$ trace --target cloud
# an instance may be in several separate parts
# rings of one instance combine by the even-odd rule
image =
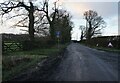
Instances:
[[[78,16],[78,17],[82,16],[85,11],[90,10],[94,10],[98,12],[98,14],[106,18],[110,17],[111,16],[119,14],[118,13],[118,3],[116,2],[64,2],[63,7],[64,5],[64,9],[65,8],[71,12],[74,16]]]
[[[72,1],[77,2],[119,2],[119,0],[63,0],[66,2],[74,2]]]
[[[63,5],[61,7],[64,9],[68,10],[72,15],[73,16],[72,21],[73,21],[75,25],[75,29],[76,28],[79,28],[79,25],[84,25],[83,13],[88,10],[94,10],[98,12],[98,14],[102,16],[107,23],[108,26],[107,27],[104,32],[104,34],[108,34],[107,35],[114,33],[116,34],[118,30],[118,22],[117,24],[118,19],[117,21],[118,15],[118,3],[116,3],[120,0],[111,0],[104,2],[106,0],[89,0],[91,1],[85,0],[59,0],[59,5]],[[3,28],[5,29],[2,28],[2,30],[1,28],[2,32],[13,32],[11,31],[16,32],[20,32],[17,28],[16,31],[15,30],[6,28],[7,29]],[[58,1],[56,0],[52,0],[52,1],[50,0],[50,4],[53,4],[54,1]],[[78,30],[76,29],[74,31],[74,33],[78,32]],[[114,1],[115,2],[110,2],[110,1]],[[8,27],[10,26],[5,26]],[[74,35],[75,38],[75,33]],[[11,22],[10,24],[12,24]]]
[[[13,19],[9,20],[5,20],[3,21],[5,22],[1,23],[0,28],[0,33],[14,33],[15,34],[24,33],[24,31],[19,30],[21,29],[25,29],[26,31],[26,28],[23,28],[19,27],[13,28],[12,26],[18,22],[16,19]],[[18,18],[17,17],[17,19],[18,19]],[[20,18],[19,17],[19,19],[20,19]]]
[[[80,25],[85,25],[84,19],[83,18],[83,14],[85,11],[92,10],[96,11],[98,14],[98,15],[102,16],[105,21],[106,21],[107,25],[106,29],[103,30],[103,35],[117,35],[118,33],[118,3],[116,2],[80,2],[69,0],[71,2],[68,2],[68,0],[62,5],[64,5],[64,9],[67,9],[73,16],[72,21],[74,22],[75,26],[75,28],[79,28]],[[78,33],[78,30],[74,29],[73,28],[74,32],[74,33],[72,36],[75,40],[75,36],[77,39],[77,35],[75,33],[77,33]],[[80,31],[79,33],[80,34]]]

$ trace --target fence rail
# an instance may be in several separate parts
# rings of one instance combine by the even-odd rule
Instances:
[[[12,41],[13,42],[7,42],[3,41],[2,43],[2,47],[3,53],[5,52],[9,52],[13,51],[11,52],[18,51],[22,50],[22,44],[20,42],[16,42]]]

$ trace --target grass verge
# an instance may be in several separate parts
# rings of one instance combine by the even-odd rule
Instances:
[[[56,45],[52,47],[43,49],[38,49],[30,51],[26,51],[14,52],[8,53],[4,55],[3,54],[2,61],[2,80],[4,81],[9,80],[16,76],[17,75],[21,74],[21,73],[26,71],[36,66],[37,64],[38,63],[42,61],[44,59],[48,57],[54,56],[55,54],[59,52],[67,46],[67,44],[63,45],[60,45],[59,48],[59,50]]]
[[[110,47],[112,48],[106,47],[102,47],[98,46],[100,47],[88,45],[83,43],[79,43],[81,44],[89,47],[92,48],[99,50],[105,51],[109,52],[120,53],[120,49],[115,48],[113,47],[114,48]]]
[[[111,48],[101,47],[94,47],[96,46],[92,47],[98,50],[101,50],[111,52],[120,53],[120,49]]]

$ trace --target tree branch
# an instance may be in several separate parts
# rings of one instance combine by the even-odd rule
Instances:
[[[18,14],[14,16],[8,18],[7,20],[10,19],[21,16],[25,15],[26,17],[26,14]]]
[[[28,26],[26,25],[16,25],[14,26],[21,27],[27,27],[28,29]]]
[[[12,11],[12,9],[20,7],[24,7],[28,12],[30,7],[26,5],[22,2],[20,2],[16,4],[12,2],[9,1],[7,4],[3,3],[0,3],[0,7],[3,12],[2,15],[3,15]]]
[[[29,18],[27,17],[19,21],[14,25],[12,26],[16,26],[21,23],[27,19]]]
[[[28,32],[28,30],[21,29],[19,30]]]

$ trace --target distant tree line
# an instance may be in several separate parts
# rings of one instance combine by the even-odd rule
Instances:
[[[89,44],[84,38],[83,41],[80,43],[84,43],[91,46],[100,47],[108,47],[106,48],[110,47],[108,46],[110,42],[112,44],[112,48],[120,49],[120,35],[117,36],[104,36],[94,37],[89,40]]]

